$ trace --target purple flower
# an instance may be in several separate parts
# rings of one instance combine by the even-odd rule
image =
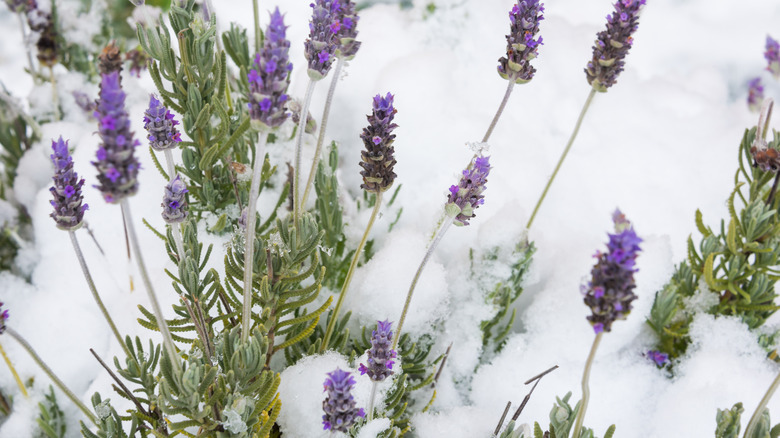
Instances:
[[[462,172],[462,176],[458,184],[450,187],[447,203],[448,210],[457,207],[454,225],[464,226],[469,225],[469,220],[475,216],[474,210],[484,203],[484,196],[485,186],[491,167],[489,163],[489,157],[481,156],[476,156],[470,163],[468,167]]]
[[[148,139],[152,148],[159,151],[174,148],[181,141],[181,135],[175,127],[179,122],[174,119],[174,115],[152,94],[150,98],[149,106],[145,113],[143,120],[145,123],[144,128],[149,132]]]
[[[651,350],[646,353],[646,355],[648,358],[654,361],[657,366],[662,367],[667,363],[669,359],[668,354],[663,352],[654,350]]]
[[[361,188],[376,193],[383,192],[389,189],[392,185],[396,176],[393,169],[395,163],[393,142],[396,136],[392,132],[397,126],[393,121],[396,110],[393,105],[394,96],[388,92],[384,98],[378,94],[373,98],[373,110],[371,115],[366,115],[369,125],[365,128],[360,136],[363,141],[365,148],[361,153],[362,161],[358,164],[364,169],[360,172],[363,177]]]
[[[509,13],[510,23],[510,34],[506,35],[507,43],[507,51],[506,56],[499,59],[498,73],[505,79],[514,80],[518,83],[525,83],[531,80],[536,70],[529,62],[538,56],[538,46],[542,45],[542,36],[535,40],[535,36],[539,31],[539,22],[543,20],[544,6],[537,0],[518,0]]]
[[[325,77],[331,68],[332,62],[332,55],[336,49],[335,42],[335,37],[332,27],[336,19],[335,14],[340,8],[340,0],[317,0],[309,5],[313,8],[312,18],[309,24],[310,33],[305,43],[305,55],[308,62],[308,74],[310,78],[316,81]]]
[[[756,77],[749,82],[748,95],[747,101],[749,109],[754,112],[759,112],[764,99],[764,88],[761,82],[761,77]]]
[[[3,310],[2,307],[4,302],[0,302],[0,334],[4,333],[6,328],[6,322],[9,317],[9,312],[7,309]]]
[[[393,358],[397,357],[396,351],[391,348],[391,342],[393,334],[391,327],[392,323],[388,321],[377,321],[377,329],[372,332],[371,347],[368,351],[368,357],[367,361],[368,365],[360,364],[359,369],[361,375],[366,374],[373,381],[381,381],[393,374],[392,367],[394,363]]]
[[[286,120],[287,116],[284,103],[289,99],[286,93],[289,83],[289,75],[292,68],[288,55],[290,43],[285,37],[286,27],[278,6],[270,16],[271,20],[265,34],[264,46],[261,52],[256,55],[253,66],[247,76],[249,83],[249,111],[253,124],[270,128],[278,127]]]
[[[50,156],[55,167],[55,173],[53,178],[54,184],[50,189],[53,199],[49,202],[55,209],[50,215],[55,221],[59,229],[74,230],[81,226],[84,213],[88,208],[87,204],[82,205],[83,199],[81,191],[85,179],[79,179],[78,175],[73,169],[73,162],[68,150],[68,143],[61,137],[56,141],[52,141],[52,148],[54,153]]]
[[[608,88],[615,84],[618,76],[623,70],[626,56],[633,43],[632,35],[638,28],[639,14],[646,1],[642,0],[618,0],[614,6],[615,10],[612,14],[607,16],[606,30],[599,32],[593,50],[593,58],[588,63],[585,69],[588,83],[597,91],[606,92]]]
[[[776,79],[780,79],[780,43],[769,36],[767,36],[766,43],[766,48],[764,56],[768,63],[766,70],[771,72]]]
[[[100,92],[96,110],[94,115],[99,121],[99,132],[102,142],[97,152],[97,161],[91,162],[99,171],[97,178],[99,183],[96,187],[101,191],[106,202],[115,203],[126,197],[134,195],[138,189],[138,182],[137,177],[140,165],[134,154],[138,141],[133,139],[133,134],[130,130],[130,122],[124,104],[126,95],[121,89],[118,71],[101,76]]]
[[[346,60],[352,59],[360,48],[361,42],[356,40],[357,34],[357,23],[359,20],[356,10],[356,6],[354,2],[350,0],[340,0],[340,6],[337,12],[335,12],[335,20],[331,28],[335,35],[335,40],[336,48],[334,53],[336,57],[342,58]]]
[[[187,203],[185,195],[188,191],[185,184],[178,174],[166,185],[162,205],[163,209],[162,216],[166,223],[172,224],[181,222],[186,219],[188,214],[187,207]]]
[[[609,234],[608,251],[605,253],[597,252],[595,256],[598,261],[591,271],[592,279],[584,288],[585,292],[584,302],[592,309],[592,315],[587,317],[597,334],[603,331],[609,332],[614,321],[618,319],[625,319],[632,309],[631,302],[637,298],[633,291],[635,287],[634,274],[637,270],[634,264],[640,250],[639,243],[643,242],[635,233],[630,223],[620,211],[616,210],[613,215],[613,220],[615,227],[615,234]]]
[[[351,393],[352,388],[356,382],[349,372],[338,369],[328,374],[324,384],[324,391],[328,393],[322,404],[325,415],[323,415],[323,422],[324,430],[328,430],[346,432],[355,422],[358,417],[364,417],[365,413],[362,408],[358,409]]]

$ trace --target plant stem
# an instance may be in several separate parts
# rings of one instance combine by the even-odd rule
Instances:
[[[10,327],[6,327],[6,333],[17,341],[30,355],[38,365],[60,389],[85,415],[93,424],[97,425],[97,419],[92,413],[54,373],[42,360],[28,342]]]
[[[515,84],[515,76],[511,76],[508,81],[509,82],[504,96],[494,117],[482,140],[482,143],[486,143],[489,139],[498,121],[504,110],[512,91]]]
[[[414,290],[423,270],[431,256],[449,227],[454,222],[454,216],[447,215],[444,221],[436,233],[434,238],[427,250],[417,270],[410,286],[402,313],[396,328],[391,349],[396,350],[400,337],[405,319],[409,309]]]
[[[756,426],[765,408],[780,384],[780,374],[774,379],[774,380],[763,397],[750,419],[745,431],[744,438],[748,438],[752,437],[753,430]]]
[[[178,256],[180,262],[184,260],[185,254],[182,237],[181,228],[173,224],[170,225],[174,239]],[[168,171],[169,176],[172,182],[177,175],[175,168],[171,150],[169,149],[165,149],[164,152],[166,160]]]
[[[255,52],[258,53],[262,50],[262,42],[259,15],[258,0],[253,0],[254,29],[255,31]]]
[[[583,374],[582,383],[582,398],[575,422],[573,431],[571,435],[572,438],[579,437],[588,403],[590,394],[588,383],[590,372],[595,355],[603,333],[602,331],[596,335],[589,355],[586,362]]]
[[[17,15],[19,22],[23,38],[23,44],[25,48],[30,71],[35,83],[37,82],[36,77],[36,72],[35,67],[32,56],[31,51],[28,44],[28,35],[26,30],[25,23],[22,13],[17,13]]]
[[[375,205],[361,240],[354,254],[335,307],[332,314],[321,345],[320,352],[324,352],[327,348],[335,328],[339,313],[353,276],[370,231],[374,223],[382,204],[383,192],[377,192],[375,199]]]
[[[21,379],[12,363],[6,353],[1,344],[0,346],[0,354],[3,358],[7,365],[15,380],[17,385],[22,393],[25,397],[30,397]]]
[[[169,329],[163,315],[149,276],[144,264],[138,240],[132,220],[128,201],[126,198],[121,200],[121,207],[126,219],[126,225],[133,250],[141,276],[147,290],[148,295],[158,326],[162,335],[164,348],[168,355],[176,374],[181,374],[181,367]]]
[[[378,382],[377,381],[373,381],[372,386],[368,407],[368,416],[367,421],[369,422],[373,420],[375,398],[376,396],[378,386]]]
[[[127,357],[133,357],[130,352],[117,328],[99,295],[86,263],[85,259],[81,250],[74,231],[68,231],[75,252],[83,273],[94,299],[120,345],[123,349]]]
[[[252,284],[253,272],[254,244],[256,228],[256,206],[261,180],[261,172],[264,164],[265,148],[267,136],[265,131],[261,130],[259,133],[259,139],[255,148],[253,173],[248,200],[248,207],[244,253],[244,281],[243,302],[242,325],[242,342],[247,343],[251,329],[251,317],[252,295],[253,288]]]
[[[310,78],[307,87],[306,92],[301,110],[296,136],[294,174],[293,190],[294,194],[293,202],[294,212],[294,222],[297,227],[303,205],[300,202],[300,186],[299,182],[300,178],[302,140],[306,125],[309,107],[316,82]]]
[[[345,62],[342,57],[338,59],[329,88],[323,112],[320,123],[320,128],[316,147],[312,164],[301,202],[302,205],[305,205],[307,199],[314,181],[317,165],[319,161],[322,147],[324,143],[330,109],[335,91],[336,86],[339,80],[343,66]]]
[[[585,115],[597,91],[592,88],[581,111],[573,132],[555,168],[553,173],[549,179],[540,198],[537,203],[525,228],[530,228],[537,213],[541,205],[544,200],[549,189],[569,151],[577,135]]]
[[[58,95],[56,78],[53,71],[53,66],[50,66],[49,68],[51,87],[52,85],[52,101],[55,120],[59,121],[62,117],[59,107],[59,99]]]

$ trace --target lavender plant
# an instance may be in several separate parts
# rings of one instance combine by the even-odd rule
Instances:
[[[764,98],[764,88],[761,82],[761,77],[756,77],[749,82],[748,87],[748,97],[747,99],[748,107],[751,111],[756,112],[760,111]]]
[[[768,64],[766,68],[776,79],[780,79],[780,44],[770,36],[767,36],[766,40],[764,56]]]
[[[367,374],[373,383],[368,409],[368,421],[373,420],[373,409],[377,388],[377,384],[393,374],[392,366],[397,355],[396,351],[389,347],[392,337],[391,323],[388,321],[378,321],[376,330],[373,331],[371,341],[372,346],[367,353],[367,365],[361,363],[359,369],[361,375]]]
[[[323,423],[324,429],[339,432],[347,432],[354,423],[358,417],[364,417],[366,412],[361,408],[357,408],[354,398],[351,394],[352,387],[356,384],[350,373],[337,368],[334,372],[328,373],[324,385],[327,395],[322,404],[324,413],[323,418]]]

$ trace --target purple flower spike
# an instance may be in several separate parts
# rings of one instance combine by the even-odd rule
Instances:
[[[450,187],[447,204],[448,211],[454,210],[453,214],[457,213],[455,216],[455,225],[464,226],[469,225],[469,220],[475,216],[474,210],[484,203],[484,197],[483,193],[486,188],[487,178],[489,174],[491,167],[489,163],[489,157],[481,156],[476,156],[466,169],[462,171],[462,176],[458,184]]]
[[[768,63],[767,70],[771,72],[776,79],[780,79],[780,43],[769,36],[767,36],[766,43],[766,48],[764,56]]]
[[[747,101],[749,109],[754,112],[759,112],[764,99],[764,88],[761,82],[761,77],[757,77],[749,82],[748,87],[748,96]]]
[[[152,94],[150,98],[149,106],[145,113],[143,120],[145,124],[144,127],[148,133],[148,139],[152,148],[159,151],[170,149],[176,147],[178,143],[182,141],[181,135],[175,127],[179,122],[174,119],[174,115]]]
[[[340,0],[340,7],[335,14],[335,20],[332,25],[331,29],[335,35],[335,39],[336,49],[334,53],[336,57],[351,60],[360,48],[361,42],[356,40],[357,34],[357,25],[359,18],[356,11],[356,6],[354,2],[350,0]]]
[[[606,92],[608,88],[615,84],[618,76],[624,70],[625,58],[633,42],[632,34],[637,30],[639,22],[639,15],[646,2],[645,0],[618,0],[614,6],[615,10],[612,14],[607,16],[606,30],[599,32],[593,50],[593,58],[587,65],[585,69],[588,83],[599,92]]]
[[[668,362],[669,358],[667,353],[660,352],[660,351],[651,350],[646,353],[646,355],[648,358],[654,361],[657,366],[662,367]]]
[[[539,31],[539,22],[543,20],[544,6],[537,0],[518,0],[509,13],[510,23],[510,34],[506,35],[507,43],[507,51],[506,56],[499,59],[498,73],[502,78],[510,80],[514,79],[518,84],[530,82],[536,70],[530,65],[530,61],[538,56],[538,47],[544,43],[542,37],[534,38]]]
[[[393,334],[391,327],[392,323],[388,321],[377,321],[377,329],[372,332],[371,347],[368,351],[368,357],[367,361],[368,365],[360,364],[359,369],[361,375],[367,374],[370,379],[377,382],[381,381],[393,374],[392,367],[394,363],[392,359],[397,357],[396,351],[391,348],[391,342]]]
[[[618,319],[625,319],[632,309],[631,302],[637,298],[633,291],[635,287],[634,274],[637,270],[634,264],[640,250],[639,244],[643,241],[636,235],[631,224],[620,211],[616,210],[612,217],[615,225],[615,234],[609,234],[608,253],[597,252],[595,256],[598,261],[591,271],[592,278],[585,289],[584,303],[592,309],[592,315],[587,317],[597,334],[603,331],[609,332],[614,321]]]
[[[97,152],[97,161],[91,162],[98,170],[98,185],[94,186],[101,191],[106,202],[113,203],[119,202],[126,197],[134,195],[138,189],[138,182],[137,177],[140,165],[134,154],[138,141],[133,139],[133,134],[130,130],[130,122],[124,105],[126,96],[119,85],[119,72],[113,72],[102,76],[98,104],[94,115],[99,120],[99,133],[102,143]]]
[[[351,393],[352,388],[356,382],[349,372],[338,369],[328,374],[324,384],[324,390],[328,393],[322,404],[325,415],[323,415],[323,422],[324,430],[329,430],[343,432],[347,432],[349,428],[353,425],[358,417],[365,417],[365,413],[362,408],[358,409]]]
[[[333,30],[336,18],[335,16],[340,7],[340,0],[318,0],[310,5],[313,9],[313,14],[309,26],[310,32],[309,37],[305,42],[305,55],[308,62],[308,74],[311,79],[316,81],[325,77],[330,70],[333,60],[333,54],[336,50],[335,39],[335,35]]]
[[[78,175],[73,169],[73,162],[68,150],[67,142],[60,136],[59,140],[51,142],[54,153],[50,156],[55,166],[54,185],[49,189],[54,199],[49,202],[55,209],[50,215],[55,221],[58,228],[65,230],[75,230],[82,225],[84,212],[88,209],[88,205],[82,204],[83,198],[81,190],[85,179],[79,179]]]
[[[285,35],[286,29],[282,15],[277,7],[274,12],[270,14],[270,22],[265,34],[264,46],[261,52],[256,55],[253,66],[248,74],[249,88],[249,111],[254,126],[258,129],[262,127],[275,128],[282,124],[288,116],[285,110],[285,103],[290,97],[285,93],[289,85],[289,75],[292,68],[288,55],[290,44]]]
[[[188,191],[185,184],[177,173],[174,179],[169,182],[166,186],[162,204],[163,209],[162,216],[166,223],[172,224],[182,222],[186,219],[188,214],[187,207],[187,203],[185,195]]]
[[[4,333],[6,328],[6,321],[9,317],[9,312],[7,309],[3,310],[2,307],[4,302],[0,302],[0,334]]]
[[[393,121],[396,110],[393,105],[394,96],[388,92],[384,98],[379,94],[374,97],[372,114],[367,116],[369,124],[363,131],[360,136],[363,141],[365,148],[361,153],[362,160],[359,164],[363,169],[361,173],[364,183],[360,186],[365,190],[376,193],[383,192],[389,189],[392,185],[396,176],[393,169],[395,163],[393,142],[396,136],[392,132],[397,126]]]

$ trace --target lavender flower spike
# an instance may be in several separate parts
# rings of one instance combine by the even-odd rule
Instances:
[[[639,17],[642,8],[647,0],[618,0],[614,6],[615,10],[612,14],[607,16],[606,30],[599,32],[593,50],[593,58],[587,65],[585,69],[588,83],[596,90],[600,92],[606,92],[608,88],[615,84],[618,76],[623,70],[626,56],[633,43],[632,34],[637,30]]]
[[[50,202],[54,209],[50,216],[55,220],[58,228],[65,230],[75,230],[82,225],[84,212],[88,209],[88,205],[83,203],[82,187],[85,179],[79,179],[78,175],[73,169],[73,160],[69,153],[67,142],[61,137],[56,141],[52,141],[52,148],[54,153],[50,156],[55,166],[54,185],[49,189],[54,198]]]
[[[776,79],[780,79],[780,43],[769,36],[767,36],[766,43],[766,48],[764,56],[768,63],[766,70],[771,72]]]
[[[102,142],[96,154],[97,160],[91,163],[99,170],[98,178],[99,185],[94,186],[101,191],[106,202],[117,203],[126,197],[134,195],[138,189],[138,182],[137,177],[140,165],[134,154],[138,141],[133,139],[133,134],[130,130],[130,122],[124,104],[126,95],[122,90],[119,83],[119,72],[114,72],[102,76],[98,104],[94,116],[99,120],[99,132]]]
[[[357,34],[357,23],[359,19],[356,10],[356,6],[354,2],[350,0],[340,0],[340,7],[335,14],[336,19],[331,25],[331,29],[335,35],[335,40],[336,48],[334,55],[345,60],[351,60],[360,48],[361,42],[356,40]]]
[[[748,96],[747,101],[749,109],[754,112],[759,112],[761,108],[764,98],[764,88],[761,82],[761,77],[756,77],[749,82],[748,87]]]
[[[392,132],[397,126],[393,121],[396,110],[393,105],[394,96],[388,92],[384,98],[379,94],[374,97],[372,114],[367,116],[369,124],[363,131],[360,136],[364,143],[365,150],[361,151],[362,160],[359,164],[363,169],[361,173],[364,183],[360,186],[365,190],[376,193],[383,192],[389,189],[392,185],[396,176],[393,169],[395,163],[393,142],[396,136]]]
[[[9,312],[7,309],[3,310],[2,308],[3,306],[3,302],[0,302],[0,334],[4,333],[6,328],[6,324],[5,323],[6,321],[9,317]]]
[[[603,331],[609,332],[614,321],[618,319],[625,319],[632,309],[631,302],[637,298],[633,291],[635,287],[634,274],[638,270],[633,266],[640,250],[639,243],[643,241],[635,233],[630,223],[620,211],[616,210],[613,215],[613,221],[615,225],[616,234],[609,234],[608,253],[596,252],[595,257],[599,260],[591,271],[592,279],[584,288],[585,294],[584,302],[592,309],[592,315],[587,317],[597,334]]]
[[[340,0],[317,0],[309,5],[313,8],[313,13],[312,18],[309,24],[310,34],[305,43],[305,55],[308,62],[308,74],[311,79],[315,81],[319,80],[325,77],[330,70],[333,60],[333,55],[336,49],[335,40],[335,15],[340,8]]]
[[[458,185],[450,186],[447,204],[447,211],[455,215],[455,225],[464,226],[469,225],[469,220],[475,216],[474,210],[484,203],[484,197],[483,193],[486,188],[485,186],[491,167],[489,163],[489,157],[476,156],[464,171]]]
[[[160,151],[176,147],[178,143],[182,141],[181,135],[175,127],[179,122],[174,119],[174,115],[152,94],[150,98],[149,106],[145,113],[143,120],[145,124],[144,127],[149,134],[147,138],[150,142],[150,146],[154,149]]]
[[[506,35],[507,43],[507,55],[499,59],[498,73],[503,79],[514,80],[517,84],[527,83],[532,79],[536,69],[530,65],[530,61],[538,56],[538,46],[542,45],[542,36],[535,40],[535,36],[539,31],[539,22],[543,20],[544,6],[537,0],[518,0],[509,13],[510,23],[510,34]]]
[[[175,178],[166,185],[162,205],[163,209],[162,216],[166,223],[171,224],[183,222],[188,217],[187,203],[185,195],[188,191],[185,184],[181,179],[179,174],[176,174]]]
[[[290,80],[289,76],[292,68],[288,55],[290,43],[285,37],[286,27],[282,15],[277,7],[270,17],[270,22],[265,34],[264,46],[261,52],[256,55],[253,66],[247,76],[249,84],[249,110],[253,125],[258,129],[264,126],[270,128],[278,127],[286,120],[285,103],[289,98],[286,93]]]
[[[383,380],[393,374],[392,367],[394,363],[393,358],[397,357],[396,351],[391,348],[391,344],[393,333],[391,329],[392,322],[387,321],[377,321],[377,329],[372,332],[371,342],[372,346],[368,351],[368,357],[367,361],[368,365],[360,364],[359,369],[361,375],[366,374],[373,381],[378,382]]]
[[[338,369],[328,374],[324,384],[324,390],[328,393],[322,404],[325,415],[323,415],[323,422],[324,430],[329,430],[343,432],[347,432],[349,428],[353,425],[358,417],[365,417],[365,413],[362,408],[358,409],[351,393],[352,388],[356,382],[349,372]]]

